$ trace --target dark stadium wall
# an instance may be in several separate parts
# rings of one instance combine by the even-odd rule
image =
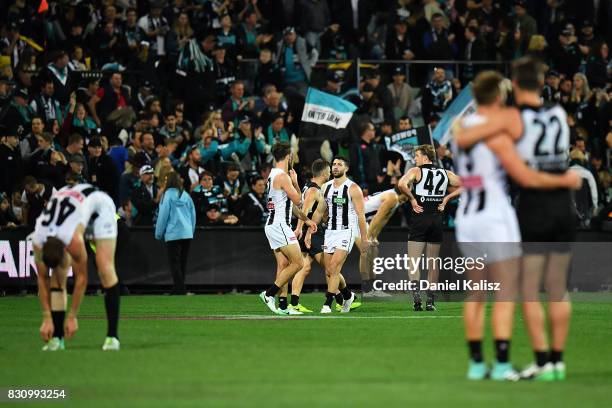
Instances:
[[[269,283],[275,272],[275,263],[262,229],[249,227],[219,228],[198,229],[193,240],[189,259],[186,283],[203,288],[262,287]],[[154,239],[152,229],[143,227],[121,230],[116,260],[118,274],[125,285],[158,287],[168,286],[172,283],[167,261],[166,249],[162,243]],[[610,275],[608,269],[612,262],[612,233],[580,231],[577,238],[583,248],[575,256],[574,270],[581,273],[572,272],[571,287],[581,290],[600,290],[603,284],[612,285],[612,281],[605,282],[605,277]],[[31,242],[25,240],[30,231],[25,228],[0,230],[0,289],[20,289],[31,288],[37,284]],[[400,228],[386,228],[381,235],[381,253],[404,254],[408,231]],[[350,285],[358,285],[360,281],[358,270],[359,252],[354,249],[342,270]],[[441,257],[458,256],[458,251],[454,244],[454,232],[448,229],[445,234]],[[324,275],[316,265],[306,281],[306,287],[323,287]],[[93,263],[93,256],[90,256],[89,285],[97,285],[99,281]],[[450,278],[449,271],[442,271],[440,279]],[[404,275],[397,275],[397,279],[405,279]]]

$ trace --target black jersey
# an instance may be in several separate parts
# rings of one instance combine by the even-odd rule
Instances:
[[[431,164],[420,165],[421,173],[421,179],[412,186],[412,193],[418,203],[424,210],[423,214],[439,214],[438,207],[446,195],[449,183],[449,179],[445,169],[439,167]]]

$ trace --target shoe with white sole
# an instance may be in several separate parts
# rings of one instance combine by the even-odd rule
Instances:
[[[328,314],[332,313],[331,307],[327,305],[323,305],[323,306],[320,312],[322,314]]]
[[[561,362],[554,363],[555,376],[557,381],[564,381],[566,378],[566,367],[564,363],[565,362],[559,361]]]
[[[266,296],[266,292],[264,291],[260,293],[259,297],[264,304],[274,313],[277,313],[276,303],[275,302],[275,298],[271,296]]]
[[[106,338],[102,347],[103,352],[104,351],[116,351],[120,350],[120,344],[119,340],[115,337],[106,337]]]
[[[65,350],[64,338],[53,337],[43,346],[42,351],[54,351]]]
[[[352,303],[354,302],[355,298],[356,298],[354,293],[351,292],[351,296],[349,299],[345,299],[342,305],[341,313],[346,313],[350,312]]]

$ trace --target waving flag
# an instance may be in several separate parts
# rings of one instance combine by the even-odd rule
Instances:
[[[336,96],[309,87],[302,116],[302,121],[304,124],[309,123],[316,125],[325,126],[334,129],[344,129],[348,124],[353,114],[357,107],[353,104]]]
[[[433,132],[433,138],[442,144],[446,144],[450,140],[451,136],[450,132],[453,121],[457,118],[463,117],[474,112],[476,108],[475,102],[473,99],[471,89],[471,83],[460,92],[460,93],[443,114],[439,122]]]

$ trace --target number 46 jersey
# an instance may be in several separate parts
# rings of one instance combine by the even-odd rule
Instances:
[[[116,209],[113,201],[107,194],[88,184],[79,184],[71,187],[67,186],[61,189],[51,197],[44,210],[37,220],[32,238],[35,245],[42,246],[46,241],[48,237],[53,236],[61,240],[65,245],[69,245],[78,226],[83,225],[89,238],[100,239],[114,239],[117,235]]]

